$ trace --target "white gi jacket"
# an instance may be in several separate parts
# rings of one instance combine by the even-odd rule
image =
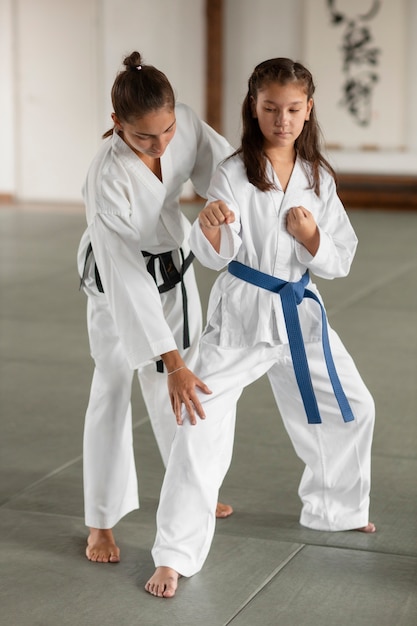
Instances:
[[[331,279],[348,275],[357,246],[357,239],[343,206],[337,195],[334,180],[325,170],[321,169],[320,198],[310,189],[306,172],[310,166],[298,157],[285,193],[282,190],[271,165],[269,165],[269,176],[274,179],[278,189],[263,193],[249,182],[240,156],[235,156],[219,166],[208,191],[208,201],[223,200],[235,214],[235,223],[221,226],[221,246],[219,255],[205,237],[197,221],[193,224],[190,240],[191,249],[202,264],[218,271],[234,259],[255,269],[287,281],[298,282],[307,269],[321,278]],[[272,345],[288,342],[280,296],[264,289],[256,287],[225,271],[217,279],[211,291],[204,339],[222,347],[243,348],[262,342]],[[320,230],[320,246],[314,257],[287,232],[285,220],[288,210],[295,206],[303,206],[313,214]],[[297,307],[305,342],[321,340],[321,313],[319,305],[308,297]],[[318,294],[317,287],[310,282],[307,287]]]
[[[218,163],[234,150],[227,141],[197,117],[191,109],[183,104],[176,104],[176,132],[161,159],[162,183],[115,132],[104,143],[91,164],[83,190],[88,225],[79,245],[78,266],[80,276],[84,276],[84,289],[90,295],[98,295],[94,273],[96,263],[107,299],[131,368],[134,369],[161,354],[178,348],[164,316],[160,295],[152,277],[148,272],[141,251],[147,251],[154,254],[178,249],[185,244],[187,253],[190,224],[179,208],[179,200],[183,185],[190,178],[198,194],[205,197],[210,179]],[[87,251],[90,241],[93,249],[84,271]]]

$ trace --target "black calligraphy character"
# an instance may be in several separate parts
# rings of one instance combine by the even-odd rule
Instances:
[[[350,17],[336,9],[336,0],[327,0],[328,7],[330,12],[332,24],[336,26],[344,24],[345,28],[343,35],[341,48],[343,56],[343,71],[346,77],[343,87],[343,96],[341,103],[352,115],[357,123],[362,126],[368,126],[371,120],[371,103],[374,84],[379,80],[378,75],[375,70],[378,64],[381,50],[373,45],[371,32],[367,24],[379,11],[381,4],[381,0],[374,0],[370,9],[367,13]]]

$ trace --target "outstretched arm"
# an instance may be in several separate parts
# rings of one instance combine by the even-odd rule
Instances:
[[[235,215],[222,200],[218,201],[213,201],[206,205],[199,215],[198,219],[202,231],[217,253],[220,251],[221,235],[221,231],[220,227],[224,224],[229,224],[235,221]]]

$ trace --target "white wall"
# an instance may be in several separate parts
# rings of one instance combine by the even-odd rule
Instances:
[[[308,52],[305,38],[308,9],[312,7],[313,0],[251,0],[225,0],[226,11],[225,70],[225,90],[224,95],[225,117],[224,132],[233,145],[239,144],[240,128],[240,108],[247,90],[247,81],[256,64],[266,59],[278,56],[286,56],[303,62],[315,72],[309,63]],[[417,117],[415,109],[417,96],[417,0],[405,0],[407,27],[405,68],[398,68],[399,73],[405,70],[405,91],[402,95],[401,109],[396,108],[392,112],[392,116],[402,116],[401,124],[405,129],[404,151],[383,150],[378,152],[369,152],[356,150],[344,151],[329,151],[328,157],[338,171],[349,172],[412,174],[417,175]],[[319,120],[326,140],[326,119],[321,117],[319,109]],[[351,0],[341,0],[336,6],[345,5],[351,6]],[[317,90],[318,102],[322,95],[322,84]],[[317,46],[320,46],[320,36],[324,35],[317,30]],[[396,0],[381,0],[389,4],[396,4]],[[324,4],[326,0],[314,0]],[[391,33],[387,30],[386,37],[390,37]],[[332,89],[331,83],[324,88]]]
[[[417,116],[416,112],[417,94],[417,4],[417,0],[408,0],[407,4],[408,8],[407,49],[406,68],[406,81],[407,85],[406,104],[406,125],[408,137],[408,147],[417,154]]]
[[[343,22],[336,25],[332,24],[330,8],[323,0],[310,0],[308,4],[304,36],[305,46],[305,57],[313,74],[317,88],[315,99],[316,109],[328,143],[342,147],[346,150],[359,149],[364,146],[374,146],[383,151],[400,151],[406,140],[405,123],[406,101],[404,97],[407,88],[405,63],[407,58],[406,26],[408,22],[408,12],[405,0],[384,0],[371,20],[361,20],[358,16],[365,11],[364,0],[338,0],[335,6],[344,17]],[[371,39],[356,51],[357,58],[375,50],[377,54],[377,64],[369,64],[364,57],[361,63],[348,62],[348,67],[343,67],[346,54],[341,47],[347,43],[345,39],[349,21],[354,24],[357,38],[362,28],[368,31]],[[369,91],[367,96],[357,93],[355,99],[356,115],[345,104],[345,88],[347,79],[367,83]],[[377,76],[376,82],[371,83],[370,75]]]
[[[97,17],[95,0],[17,0],[15,17],[16,31],[16,53],[14,57],[16,82],[16,113],[15,142],[18,158],[16,172],[17,193],[22,199],[69,200],[78,199],[80,184],[91,156],[95,149],[98,130],[97,123],[97,79],[95,51],[97,46],[97,37],[95,27]]]
[[[247,91],[247,81],[255,66],[266,59],[281,56],[299,59],[302,49],[300,38],[302,25],[302,8],[303,0],[225,0],[225,35],[224,48],[225,52],[224,87],[224,132],[232,145],[238,145],[241,130],[240,117],[241,106]]]
[[[334,167],[341,172],[363,172],[375,174],[405,174],[417,176],[417,117],[416,112],[417,92],[417,40],[416,36],[417,30],[417,0],[405,0],[405,5],[407,20],[405,44],[406,50],[404,68],[398,69],[405,72],[405,91],[402,95],[401,111],[393,107],[392,116],[404,116],[403,122],[405,137],[404,143],[405,151],[396,151],[392,150],[373,152],[355,150],[349,151],[330,151],[329,156]],[[396,4],[395,0],[383,0],[384,2]],[[388,31],[386,37],[391,36]]]
[[[14,105],[14,90],[15,84],[12,66],[13,51],[12,6],[13,0],[0,0],[0,113],[0,118],[3,122],[1,131],[0,152],[0,193],[8,195],[13,195],[16,187],[15,178],[15,153],[14,130],[15,126]]]
[[[205,75],[204,0],[41,0],[0,0],[0,82],[1,86],[0,111],[3,127],[0,145],[0,194],[11,194],[21,201],[52,201],[81,202],[80,190],[89,164],[100,143],[101,134],[111,126],[110,90],[116,74],[122,67],[122,58],[136,48],[143,54],[146,62],[153,64],[167,73],[179,99],[187,102],[203,116]]]
[[[0,113],[3,124],[0,145],[0,194],[11,194],[20,200],[77,202],[81,200],[80,190],[89,163],[101,141],[100,136],[110,125],[110,89],[125,54],[137,49],[144,55],[145,61],[155,65],[167,73],[180,100],[187,102],[203,117],[205,106],[205,0],[39,0],[0,0]],[[289,56],[305,62],[303,40],[306,0],[225,0],[224,133],[233,144],[237,145],[240,133],[240,108],[246,91],[248,78],[257,63],[272,56]],[[408,28],[405,99],[407,152],[395,155],[337,154],[335,164],[343,171],[361,168],[365,171],[417,171],[417,117],[415,113],[417,98],[417,0],[407,0]]]
[[[126,0],[103,0],[101,18],[101,40],[99,56],[104,70],[101,98],[103,104],[104,124],[108,126],[111,112],[110,92],[116,73],[121,69],[123,56],[137,49],[143,56],[145,62],[157,67],[167,75],[174,88],[178,100],[186,102],[201,116],[204,112],[205,60],[205,47],[204,0]]]

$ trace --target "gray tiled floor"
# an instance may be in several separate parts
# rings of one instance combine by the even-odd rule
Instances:
[[[330,319],[352,353],[377,403],[377,420],[373,452],[372,520],[378,525],[377,535],[313,532],[299,526],[297,486],[302,470],[280,421],[265,378],[246,390],[240,403],[234,459],[222,491],[223,500],[234,505],[235,515],[219,522],[212,551],[202,573],[182,583],[174,600],[154,599],[142,590],[153,567],[150,554],[155,528],[154,518],[163,470],[137,384],[134,389],[135,439],[142,509],[127,516],[116,528],[123,559],[119,565],[92,565],[83,557],[86,531],[83,523],[81,437],[92,369],[85,326],[85,298],[79,293],[74,256],[85,218],[80,207],[2,206],[0,210],[0,375],[1,430],[0,483],[0,623],[9,626],[104,626],[116,624],[131,626],[277,626],[415,626],[417,622],[417,383],[417,213],[358,211],[350,213],[361,243],[349,278],[320,284]],[[204,304],[214,274],[197,266]],[[191,217],[197,207],[185,207]]]

